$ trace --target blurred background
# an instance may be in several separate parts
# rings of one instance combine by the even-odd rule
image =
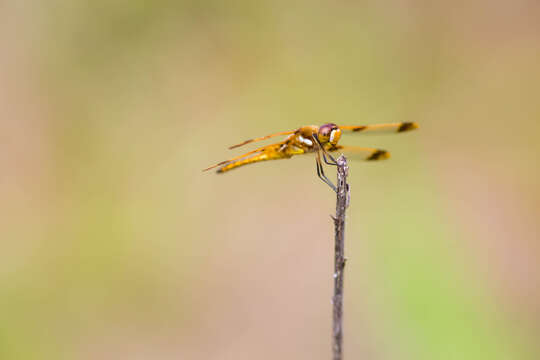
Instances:
[[[420,131],[394,136],[345,136],[341,143],[389,149],[393,158],[381,163],[350,162],[351,201],[346,232],[347,268],[345,290],[345,359],[540,359],[539,140],[540,128],[540,6],[537,1],[458,1],[435,3],[427,1],[181,1],[101,0],[89,2],[52,0],[0,2],[0,359],[330,359],[333,229],[329,215],[335,212],[335,194],[316,177],[313,157],[255,164],[220,176],[200,169],[243,152],[226,148],[242,140],[305,125],[332,122],[350,125],[405,121],[419,121]],[[330,178],[335,179],[334,169],[326,169]]]

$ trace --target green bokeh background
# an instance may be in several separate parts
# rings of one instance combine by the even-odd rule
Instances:
[[[392,160],[379,163],[350,163],[352,202],[348,213],[346,293],[345,353],[346,359],[540,359],[539,133],[540,123],[540,6],[534,1],[282,1],[51,1],[1,2],[0,15],[0,359],[328,359],[330,354],[333,235],[329,214],[335,210],[334,194],[316,177],[313,158],[256,164],[221,176],[200,169],[238,153],[225,148],[244,139],[305,125],[331,122],[354,125],[417,120],[421,130],[397,136],[346,136],[342,143],[385,148],[392,152]]]

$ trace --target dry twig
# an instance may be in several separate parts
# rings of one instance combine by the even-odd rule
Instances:
[[[344,269],[346,261],[344,254],[344,242],[345,216],[346,208],[348,207],[350,198],[349,190],[349,186],[347,182],[348,170],[347,160],[342,154],[337,160],[337,189],[336,216],[334,219],[335,233],[335,254],[334,277],[334,294],[332,299],[333,307],[333,360],[342,360],[343,319],[343,289]]]

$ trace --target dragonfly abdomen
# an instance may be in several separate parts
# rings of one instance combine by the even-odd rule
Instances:
[[[249,164],[262,161],[282,159],[291,157],[292,156],[284,152],[278,151],[273,151],[271,152],[264,152],[257,154],[253,156],[231,162],[223,166],[216,171],[218,173],[223,173],[238,167]]]

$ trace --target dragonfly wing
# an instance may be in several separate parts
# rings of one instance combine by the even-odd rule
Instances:
[[[348,126],[339,126],[340,129],[349,132],[374,133],[372,134],[393,133],[397,133],[409,131],[416,129],[419,127],[417,123],[413,122],[399,122],[401,123],[396,123],[376,124],[370,125]]]
[[[292,131],[280,132],[272,134],[257,138],[246,140],[241,143],[234,145],[229,147],[229,149],[233,149],[250,143],[254,142],[268,139],[276,136],[285,135],[289,135],[295,133],[296,129]]]
[[[344,153],[348,159],[359,160],[371,161],[388,159],[390,157],[390,153],[385,150],[373,148],[350,146],[338,145],[327,150],[330,152]]]

